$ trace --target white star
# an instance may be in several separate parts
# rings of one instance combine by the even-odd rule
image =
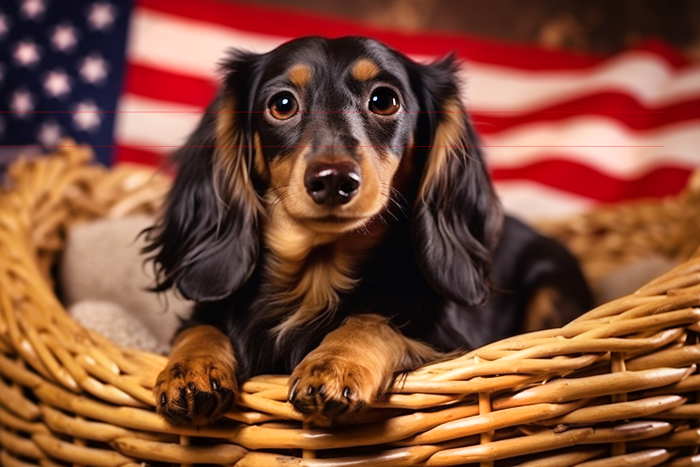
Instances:
[[[24,0],[21,7],[22,12],[25,17],[31,20],[37,19],[41,15],[45,12],[46,7],[43,0]]]
[[[93,84],[101,84],[106,78],[108,73],[107,70],[108,64],[100,55],[92,55],[85,58],[80,66],[79,72],[84,81]]]
[[[55,146],[58,142],[62,136],[61,131],[60,125],[54,121],[49,121],[42,124],[38,134],[38,138],[41,143],[45,146]]]
[[[91,132],[96,131],[101,123],[101,116],[99,113],[99,108],[91,101],[83,101],[76,106],[73,116],[73,121],[74,125],[78,130]]]
[[[24,118],[30,114],[28,113],[34,111],[34,103],[31,95],[28,91],[24,90],[18,90],[13,94],[12,99],[10,106],[11,109],[17,117]]]
[[[30,40],[25,40],[17,44],[14,51],[14,59],[21,65],[26,67],[30,67],[39,61],[40,57],[37,45]]]
[[[98,2],[100,3],[95,3],[90,7],[87,18],[90,25],[93,29],[103,31],[109,28],[115,20],[116,12],[116,8],[111,3],[105,2]]]
[[[0,40],[1,38],[2,40],[9,30],[9,19],[6,15],[2,14],[0,14]]]
[[[56,98],[63,97],[71,91],[71,87],[69,77],[65,72],[54,70],[47,75],[44,81],[44,88],[50,96]]]
[[[74,27],[68,24],[57,25],[52,35],[51,40],[52,43],[55,48],[61,51],[66,52],[74,48],[77,42],[77,32]]]

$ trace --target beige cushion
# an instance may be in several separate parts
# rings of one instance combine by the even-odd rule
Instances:
[[[185,318],[191,313],[192,303],[181,298],[171,291],[164,294],[157,294],[147,290],[155,284],[151,263],[145,263],[140,251],[145,244],[144,236],[138,235],[153,223],[153,219],[145,216],[135,216],[114,220],[103,220],[74,226],[69,232],[63,257],[60,266],[60,292],[67,307],[83,301],[110,302],[126,311],[131,319],[142,324],[153,336],[157,345],[168,345],[179,323],[179,318]],[[116,327],[113,308],[104,317],[106,324],[102,329],[109,328],[110,321]],[[117,339],[117,345],[130,345]],[[89,314],[83,309],[80,315],[84,317]],[[91,319],[91,327],[96,321]],[[98,306],[95,313],[100,314]]]

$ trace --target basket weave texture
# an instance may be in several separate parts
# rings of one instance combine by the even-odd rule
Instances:
[[[361,414],[353,425],[321,430],[304,426],[287,400],[287,376],[259,376],[243,384],[238,406],[216,425],[200,429],[171,427],[155,413],[151,389],[166,358],[116,345],[72,322],[55,294],[51,272],[62,247],[68,224],[157,211],[169,181],[144,168],[118,167],[110,170],[91,164],[90,149],[66,146],[50,157],[16,163],[9,172],[10,188],[0,196],[0,462],[5,467],[36,465],[136,466],[148,463],[253,466],[449,466],[454,465],[587,466],[699,466],[700,374],[696,371],[700,358],[700,255],[696,255],[633,294],[602,305],[564,327],[523,335],[497,342],[451,360],[424,367],[397,382],[390,395]],[[699,242],[700,180],[695,178],[686,192],[674,199],[604,209],[542,229],[565,240],[582,259],[587,272],[594,278],[617,265],[653,252],[686,259]]]

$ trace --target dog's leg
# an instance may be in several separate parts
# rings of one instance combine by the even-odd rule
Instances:
[[[169,361],[165,369],[158,375],[154,391],[157,410],[166,420],[173,424],[204,425],[214,421],[227,411],[235,399],[237,391],[235,376],[235,360],[231,343],[229,337],[215,327],[207,325],[199,325],[184,330],[177,337],[172,349]]]
[[[306,415],[306,421],[321,426],[330,425],[334,420],[350,416],[365,404],[370,404],[390,387],[396,372],[408,370],[439,357],[439,353],[426,345],[406,337],[388,323],[387,319],[378,315],[366,314],[351,317],[339,328],[326,336],[318,348],[311,352],[295,369],[291,377],[289,399],[296,409]]]

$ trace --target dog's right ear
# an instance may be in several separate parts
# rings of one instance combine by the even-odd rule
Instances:
[[[421,80],[416,92],[422,102],[419,126],[423,134],[418,136],[422,141],[419,146],[428,145],[422,177],[414,209],[412,232],[416,257],[426,280],[442,295],[465,306],[481,305],[487,300],[491,287],[490,280],[491,256],[500,236],[503,214],[490,179],[476,133],[467,116],[461,97],[462,93],[458,73],[459,65],[452,55],[432,64],[419,66]]]
[[[222,64],[223,80],[220,91],[185,144],[175,155],[178,171],[161,216],[157,224],[146,232],[147,244],[143,253],[152,253],[157,283],[153,290],[162,291],[175,286],[186,298],[196,301],[208,301],[224,298],[240,288],[254,271],[259,253],[259,221],[263,211],[257,191],[253,164],[255,151],[251,127],[252,100],[257,84],[257,64],[261,56],[235,52]]]

